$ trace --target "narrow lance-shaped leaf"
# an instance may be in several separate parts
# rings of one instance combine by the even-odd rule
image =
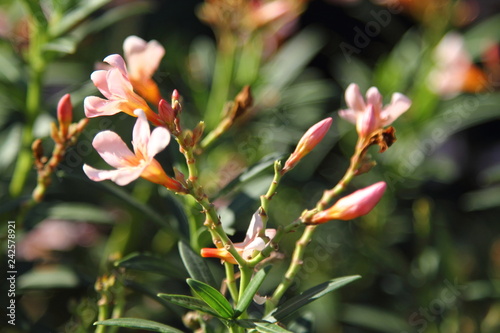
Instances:
[[[152,331],[156,332],[167,333],[184,333],[177,329],[167,325],[160,323],[148,320],[133,318],[117,318],[115,319],[109,319],[102,321],[95,322],[94,325],[102,325],[107,326],[122,327],[134,329],[139,329]]]
[[[163,275],[169,277],[181,278],[185,278],[184,270],[169,263],[166,259],[160,258],[148,254],[132,253],[119,260],[114,262],[114,266],[121,267],[143,271],[151,272]]]
[[[218,313],[217,313],[202,300],[195,297],[182,295],[164,294],[161,293],[157,296],[169,302],[191,310],[200,311],[209,314],[213,316],[220,317]]]
[[[360,278],[362,276],[357,275],[349,276],[337,278],[318,285],[309,289],[285,302],[263,319],[280,321],[284,319],[294,312],[306,305],[330,292],[331,292],[351,282]]]
[[[272,323],[265,321],[261,320],[243,319],[232,321],[236,324],[241,327],[248,329],[248,332],[253,333],[259,332],[270,333],[291,333],[292,331],[287,330],[283,328],[276,323]]]
[[[192,279],[187,279],[187,282],[197,296],[207,303],[214,311],[218,313],[220,317],[225,318],[230,318],[234,316],[234,311],[231,305],[227,299],[218,291],[214,288],[200,281]]]
[[[272,266],[267,266],[255,274],[252,278],[246,289],[244,291],[239,300],[236,308],[236,312],[235,316],[237,317],[247,309],[251,302],[254,296],[265,279],[271,267]]]
[[[201,281],[208,284],[212,286],[218,286],[205,260],[202,259],[201,256],[194,252],[186,243],[181,241],[178,245],[181,258],[191,278]]]
[[[278,324],[274,323],[267,323],[257,322],[256,324],[255,322],[257,332],[262,333],[293,333],[279,326]]]

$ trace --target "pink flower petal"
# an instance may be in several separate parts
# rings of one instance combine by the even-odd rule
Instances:
[[[109,90],[108,86],[107,77],[108,71],[106,70],[96,70],[98,71],[94,71],[91,75],[91,79],[93,83],[103,95],[107,98],[111,98],[112,96],[111,92]]]
[[[116,114],[120,112],[120,107],[121,101],[111,101],[94,96],[87,96],[84,101],[84,109],[86,117],[91,118],[101,116],[108,116]]]
[[[375,110],[376,113],[381,111],[383,100],[382,101],[382,96],[379,91],[376,87],[370,87],[366,93],[366,100],[367,98],[366,104],[368,105],[370,104],[374,106]]]
[[[112,69],[108,71],[106,79],[109,88],[109,92],[113,95],[108,99],[117,99],[119,98],[124,99],[128,99],[128,96],[134,94],[132,85],[126,76],[123,76],[119,70],[115,69]]]
[[[371,104],[369,104],[366,109],[364,113],[358,117],[356,125],[356,129],[360,136],[364,137],[369,135],[377,129],[379,125],[377,119],[375,112],[375,107]]]
[[[148,43],[142,39],[136,36],[130,36],[125,39],[123,47],[129,70],[129,72],[133,78],[151,78],[157,69],[165,53],[165,50],[157,41],[153,40]]]
[[[118,168],[129,167],[133,161],[137,161],[137,157],[130,150],[120,137],[119,135],[114,132],[110,131],[104,131],[97,134],[94,139],[92,144],[97,151],[100,155],[107,163],[113,167]]]
[[[162,127],[157,127],[152,131],[147,148],[147,154],[149,158],[153,158],[155,155],[164,150],[170,141],[170,133],[166,128]]]
[[[248,244],[256,237],[257,237],[260,231],[263,227],[263,222],[258,209],[252,216],[249,226],[247,230],[245,239],[242,243]]]
[[[118,69],[121,74],[126,77],[128,76],[128,71],[127,73],[126,65],[124,60],[120,55],[116,54],[112,54],[112,55],[107,56],[103,61],[109,64],[113,67]]]
[[[347,105],[350,109],[355,111],[357,112],[361,112],[365,109],[366,105],[362,95],[361,96],[360,90],[358,85],[354,83],[351,83],[348,87],[345,92],[345,100]]]
[[[340,117],[354,124],[356,124],[358,115],[357,112],[351,109],[346,109],[344,110],[340,110],[338,113]]]
[[[136,154],[141,153],[144,157],[148,157],[147,154],[147,149],[149,142],[151,133],[150,132],[150,127],[145,114],[143,110],[138,109],[133,112],[137,115],[137,119],[133,129],[133,139],[132,143]]]
[[[404,95],[400,93],[393,93],[391,100],[391,104],[385,107],[380,116],[384,127],[389,125],[398,118],[398,117],[409,109],[412,103],[410,99]]]
[[[133,181],[140,177],[141,174],[145,167],[142,165],[135,167],[130,167],[112,170],[99,170],[84,164],[83,169],[86,174],[91,180],[96,181],[110,180],[114,182],[118,185],[123,186],[127,185]]]

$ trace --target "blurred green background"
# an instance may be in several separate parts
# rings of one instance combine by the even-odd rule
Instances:
[[[356,138],[355,127],[336,116],[338,110],[346,107],[343,92],[349,83],[357,82],[363,91],[377,85],[388,104],[391,94],[399,91],[414,100],[412,108],[394,123],[398,140],[385,154],[370,151],[378,165],[368,173],[356,178],[350,190],[384,180],[389,187],[381,203],[369,215],[350,222],[334,221],[322,226],[307,250],[303,268],[288,296],[335,277],[359,274],[362,278],[308,306],[300,318],[310,320],[301,328],[298,320],[289,329],[299,332],[500,332],[500,137],[500,66],[499,61],[500,7],[495,1],[423,1],[422,7],[413,7],[402,0],[396,8],[367,1],[311,1],[292,29],[263,60],[252,83],[256,111],[231,129],[199,160],[207,193],[214,198],[226,227],[236,230],[234,240],[242,239],[248,223],[272,177],[269,161],[289,153],[309,126],[329,115],[335,122],[325,140],[299,166],[283,179],[270,211],[270,226],[284,225],[296,219],[304,209],[313,207],[324,189],[334,186],[347,168]],[[118,115],[109,120],[93,119],[59,168],[43,202],[26,209],[22,206],[36,184],[35,170],[31,170],[21,196],[11,197],[8,189],[15,167],[23,124],[28,70],[22,57],[27,41],[21,22],[23,12],[14,0],[0,4],[0,213],[2,217],[2,235],[7,235],[6,221],[17,221],[17,306],[16,327],[9,326],[7,332],[88,332],[97,312],[94,282],[103,271],[118,270],[128,288],[125,316],[156,320],[183,329],[181,308],[163,304],[147,293],[189,293],[184,281],[187,276],[178,257],[177,240],[187,234],[186,218],[203,219],[197,207],[183,212],[182,205],[192,205],[140,179],[125,188],[89,181],[82,172],[82,165],[105,166],[90,144],[97,130],[112,129],[129,142],[134,119]],[[122,42],[129,34],[160,41],[167,53],[154,77],[165,97],[175,88],[182,95],[183,121],[192,126],[204,116],[216,53],[213,31],[195,16],[201,1],[114,1],[89,15],[92,21],[116,13],[93,26],[72,52],[54,57],[44,74],[42,103],[34,127],[34,137],[47,138],[59,97],[71,92],[76,120],[83,117],[83,97],[98,94],[88,78],[98,62],[111,53],[122,53]],[[442,37],[451,29],[463,36],[472,64],[487,74],[487,87],[478,92],[460,91],[446,97],[431,90],[428,75],[438,65],[433,52]],[[111,267],[108,261],[137,252],[155,254],[174,267],[164,274],[151,273],[139,267]],[[278,283],[298,235],[291,235],[279,246],[285,260],[274,265],[271,279],[263,286],[269,290]],[[181,161],[177,146],[172,145],[158,157],[168,172]],[[77,228],[56,225],[51,232],[41,233],[39,226],[47,220],[68,221]],[[196,245],[210,248],[210,236],[200,228]],[[222,277],[222,267],[216,259],[209,260],[216,275]],[[243,58],[238,65],[242,72],[254,65]],[[234,96],[242,84],[236,81],[229,94]],[[61,238],[53,247],[43,240],[56,239]],[[8,285],[2,284],[2,296],[7,294]],[[51,143],[49,139],[43,141],[49,152]],[[69,8],[79,2],[67,0]]]

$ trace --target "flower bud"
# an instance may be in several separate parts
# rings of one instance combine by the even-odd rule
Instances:
[[[236,260],[234,258],[229,252],[229,251],[224,248],[202,248],[200,253],[201,257],[205,257],[205,258],[209,257],[214,258],[218,258],[232,264],[237,264]]]
[[[57,112],[57,117],[59,124],[62,136],[66,137],[68,130],[70,124],[71,124],[73,116],[73,108],[71,103],[70,94],[66,94],[58,101]]]
[[[159,117],[161,120],[163,122],[170,127],[171,126],[173,126],[176,115],[172,107],[168,103],[168,102],[163,99],[161,99],[159,103],[158,108]]]
[[[323,139],[330,127],[333,119],[329,117],[317,123],[310,128],[303,136],[300,140],[294,152],[290,156],[286,162],[281,172],[283,174],[289,171]]]
[[[353,192],[353,193],[338,200],[333,206],[326,210],[319,212],[312,216],[310,224],[321,224],[333,220],[351,220],[364,215],[370,212],[380,200],[386,188],[386,183],[382,181],[357,191]]]

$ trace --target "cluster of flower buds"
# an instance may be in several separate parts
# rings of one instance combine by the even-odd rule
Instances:
[[[172,93],[171,101],[170,105],[165,99],[160,99],[158,106],[158,116],[162,124],[175,136],[179,135],[182,131],[180,124],[179,115],[182,109],[179,99],[179,92],[175,89]]]
[[[78,136],[81,134],[88,122],[87,118],[81,119],[78,123],[73,123],[73,109],[70,95],[66,93],[59,101],[57,108],[57,116],[58,124],[54,123],[51,124],[51,137],[55,144],[50,159],[44,155],[41,139],[36,139],[32,145],[32,150],[34,158],[34,163],[37,170],[38,177],[37,186],[33,193],[34,200],[38,202],[42,200],[45,194],[47,187],[51,181],[51,176],[63,159],[67,149],[76,143]]]

